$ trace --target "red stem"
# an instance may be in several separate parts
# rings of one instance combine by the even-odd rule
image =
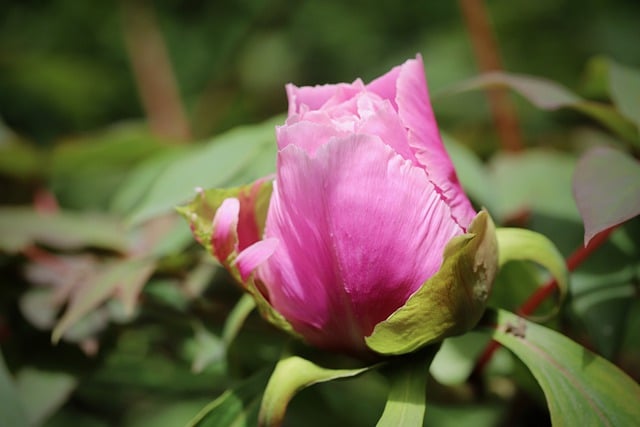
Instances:
[[[615,226],[601,232],[594,237],[586,246],[582,246],[573,252],[566,262],[567,268],[571,273],[597,249],[607,240],[616,227]],[[557,287],[557,281],[553,278],[534,292],[520,307],[516,312],[522,316],[530,316],[548,297],[554,293]],[[478,359],[475,368],[471,374],[471,378],[478,378],[481,373],[491,360],[495,352],[501,346],[498,342],[492,340],[487,346]]]

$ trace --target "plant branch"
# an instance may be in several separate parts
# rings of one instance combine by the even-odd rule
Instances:
[[[190,137],[190,128],[183,108],[172,67],[169,58],[157,21],[152,4],[145,0],[122,0],[121,5],[123,20],[123,33],[137,88],[152,132],[158,136],[173,139],[177,141],[187,141]]]
[[[499,50],[483,0],[459,0],[460,7],[472,44],[477,63],[481,73],[503,70],[502,62],[500,58]],[[519,122],[515,107],[505,88],[491,88],[486,91],[494,123],[503,149],[514,152],[523,150],[522,139]]]

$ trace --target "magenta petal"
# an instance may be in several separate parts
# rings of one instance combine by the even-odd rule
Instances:
[[[454,219],[466,229],[474,217],[475,213],[458,180],[455,170],[441,139],[429,99],[422,59],[419,54],[415,60],[410,60],[402,65],[398,76],[396,100],[400,117],[402,121],[409,131],[409,144],[415,151],[415,155],[419,162],[423,164],[431,180],[442,194],[451,207]]]
[[[255,243],[248,247],[239,254],[235,261],[235,266],[237,267],[243,281],[246,281],[256,268],[268,259],[274,252],[278,244],[278,240],[274,238],[269,238]]]
[[[212,230],[211,243],[214,250],[214,254],[221,263],[225,263],[228,257],[237,247],[238,240],[237,231],[238,220],[240,209],[240,202],[235,198],[226,198],[217,210],[212,223]]]
[[[354,135],[348,138],[334,140],[319,148],[313,157],[292,144],[279,153],[277,184],[274,189],[265,232],[267,237],[277,238],[280,242],[273,255],[259,270],[258,274],[268,291],[272,305],[290,321],[294,328],[314,344],[324,348],[341,349],[365,348],[363,337],[371,332],[374,326],[400,307],[413,292],[441,266],[443,248],[451,237],[464,232],[451,217],[450,209],[435,190],[422,168],[413,166],[375,136]]]

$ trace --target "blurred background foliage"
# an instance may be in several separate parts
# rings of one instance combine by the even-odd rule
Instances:
[[[273,125],[282,122],[287,107],[284,83],[316,84],[374,78],[419,52],[423,55],[436,114],[463,183],[478,206],[486,205],[500,223],[530,227],[551,237],[566,257],[582,244],[583,226],[570,191],[577,155],[590,145],[615,145],[637,154],[639,148],[576,110],[541,111],[522,98],[513,95],[524,149],[517,157],[503,150],[483,91],[452,94],[450,88],[479,74],[469,27],[457,2],[238,0],[233,2],[190,0],[80,2],[73,0],[0,1],[0,210],[0,343],[7,367],[0,363],[0,425],[6,425],[161,426],[185,425],[199,410],[229,387],[240,387],[242,401],[224,400],[232,421],[254,416],[237,408],[253,408],[266,379],[261,371],[276,361],[286,338],[252,313],[240,333],[243,315],[227,318],[241,294],[193,242],[187,227],[171,210],[191,197],[195,187],[239,185],[274,171]],[[612,97],[606,82],[606,57],[638,69],[640,54],[637,44],[640,3],[634,0],[546,0],[527,2],[488,0],[486,5],[505,71],[547,78],[586,98],[609,104]],[[637,380],[640,376],[640,307],[638,299],[640,225],[635,219],[619,229],[598,253],[573,275],[570,303],[552,325],[621,366]],[[449,362],[436,359],[434,377],[461,393],[436,392],[426,420],[429,425],[544,425],[548,420],[541,392],[526,370],[505,351],[497,354],[485,378],[486,393],[470,398],[465,380],[486,340],[470,337],[445,344]],[[375,372],[348,383],[323,384],[305,391],[293,401],[287,425],[373,425],[385,401],[385,381]],[[514,310],[546,277],[530,264],[512,263],[500,274],[493,304]],[[62,340],[52,346],[51,334]]]

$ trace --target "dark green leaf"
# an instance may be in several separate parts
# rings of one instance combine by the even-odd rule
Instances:
[[[263,371],[246,380],[237,386],[224,392],[222,395],[206,406],[187,424],[187,427],[254,427],[257,423],[259,406],[263,391],[267,383],[268,373]]]
[[[6,366],[1,351],[0,353],[0,425],[4,426],[19,427],[29,427],[30,425],[25,409],[22,404],[21,400],[14,383]]]

